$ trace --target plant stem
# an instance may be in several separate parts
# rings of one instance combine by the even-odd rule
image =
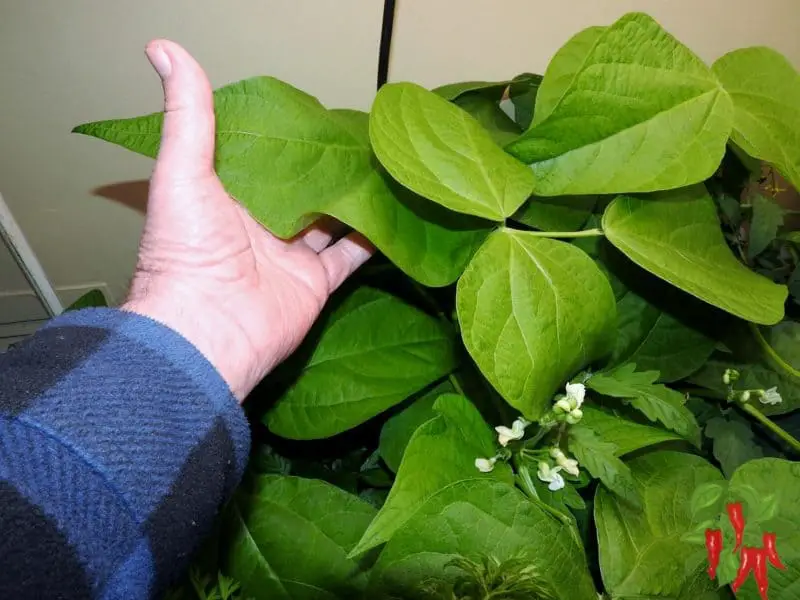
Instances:
[[[739,404],[743,411],[750,415],[760,423],[789,445],[794,451],[800,453],[800,442],[789,433],[775,423],[765,415],[750,402]]]
[[[752,323],[748,324],[759,346],[763,351],[768,362],[778,369],[783,371],[790,376],[800,380],[800,372],[781,358],[765,339],[758,326]]]
[[[448,375],[448,379],[454,388],[457,393],[461,395],[467,397],[460,383],[455,376],[456,375],[452,372]]]
[[[604,236],[603,230],[598,228],[584,230],[571,232],[567,231],[558,232],[544,231],[527,231],[526,234],[532,236],[552,238],[576,238],[589,237]]]

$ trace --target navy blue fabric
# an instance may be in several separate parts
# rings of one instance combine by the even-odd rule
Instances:
[[[0,356],[0,547],[0,598],[131,599],[155,597],[186,565],[189,555],[207,532],[218,510],[242,477],[249,449],[249,428],[239,405],[216,370],[192,345],[174,331],[145,317],[111,309],[88,309],[57,317],[30,339]]]

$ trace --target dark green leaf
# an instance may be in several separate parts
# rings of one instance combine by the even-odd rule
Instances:
[[[225,531],[229,539],[223,554],[226,562],[225,571],[239,581],[245,596],[260,600],[314,600],[356,597],[364,589],[367,578],[361,564],[346,557],[377,512],[374,508],[340,489],[319,481],[272,475],[260,477],[252,494],[240,493],[229,507]]]
[[[426,422],[414,432],[407,446],[398,471],[395,483],[385,504],[352,552],[354,556],[362,553],[389,540],[399,528],[413,516],[425,500],[452,483],[482,476],[473,463],[477,457],[493,457],[496,453],[495,438],[492,431],[469,400],[461,396],[449,394],[439,397],[433,406],[438,416]],[[510,470],[505,463],[499,462],[491,474],[485,474],[483,478],[510,481]]]
[[[401,189],[379,169],[368,140],[368,114],[355,111],[328,111],[314,98],[274,78],[258,77],[222,87],[214,92],[216,119],[216,170],[228,193],[248,208],[251,215],[279,237],[290,238],[307,226],[321,213],[329,214],[364,234],[391,260],[408,274],[426,285],[440,286],[452,283],[460,274],[476,246],[486,234],[487,223],[443,211]],[[147,156],[155,157],[160,143],[162,115],[158,113],[132,119],[105,121],[81,125],[75,131],[111,142]]]
[[[685,398],[679,393],[655,382],[658,378],[658,371],[635,372],[636,364],[626,364],[608,373],[596,373],[587,382],[587,387],[603,395],[623,399],[653,422],[658,421],[696,445],[700,443],[700,431],[693,414],[684,406]]]
[[[693,529],[690,508],[690,500],[696,488],[705,483],[723,481],[719,472],[701,458],[693,455],[670,452],[657,452],[638,457],[629,463],[633,477],[642,495],[642,508],[634,507],[620,501],[601,487],[596,493],[595,512],[602,577],[606,589],[612,598],[627,599],[642,598],[661,598],[673,600],[706,600],[727,598],[724,590],[717,591],[715,582],[709,580],[703,563],[697,564],[694,570],[686,573],[685,560],[696,549],[689,543],[680,539]]]
[[[404,452],[414,432],[424,423],[438,415],[433,408],[434,404],[440,395],[455,392],[454,388],[449,381],[445,381],[413,402],[409,407],[391,418],[385,423],[381,431],[379,449],[380,455],[392,471],[397,472],[401,463]]]
[[[319,339],[312,335],[308,343],[314,347],[300,374],[265,417],[270,430],[281,436],[294,439],[317,439],[331,436],[356,426],[401,401],[450,372],[456,365],[453,332],[441,322],[387,294],[370,288],[359,288],[321,322]]]
[[[632,504],[638,504],[640,500],[629,468],[617,456],[617,448],[615,444],[603,440],[588,425],[580,424],[569,427],[569,450],[577,459],[582,468],[587,469],[592,476],[601,480],[604,485],[615,494]]]
[[[766,249],[776,237],[778,230],[783,223],[783,209],[773,201],[759,194],[752,197],[753,214],[749,234],[749,241],[747,249],[748,256],[751,260]]]
[[[643,268],[690,294],[746,320],[761,324],[774,324],[782,319],[788,290],[751,271],[736,259],[727,245],[721,231],[715,205],[703,185],[698,185],[672,192],[655,194],[645,198],[620,196],[609,205],[603,217],[603,228],[608,239],[629,258]]]
[[[609,366],[616,366],[626,363],[635,363],[639,369],[645,371],[654,370],[660,372],[659,381],[670,382],[683,379],[703,366],[714,350],[715,342],[701,332],[686,325],[668,313],[663,311],[629,289],[617,302],[617,337]]]
[[[545,196],[575,194],[645,192],[677,188],[700,182],[714,174],[724,155],[733,120],[733,107],[730,99],[707,65],[645,14],[632,12],[601,32],[582,33],[580,48],[560,70],[548,69],[538,99],[544,115],[547,111],[546,99],[559,97],[548,116],[541,121],[537,110],[532,128],[508,147],[509,152],[531,166],[536,178],[534,193]],[[549,77],[568,84],[555,83],[556,93],[545,95]]]
[[[483,81],[467,81],[447,84],[433,89],[432,92],[449,101],[454,101],[465,95],[478,92],[488,97],[495,97],[498,101],[512,81],[489,82]]]
[[[735,470],[747,461],[763,457],[763,450],[755,443],[753,430],[745,422],[719,417],[715,417],[708,421],[704,433],[713,440],[713,453],[726,477],[731,477]]]
[[[514,108],[514,120],[522,130],[527,130],[532,122],[534,110],[536,105],[538,92],[543,78],[539,75],[528,73],[524,73],[514,78],[509,87],[509,96]]]
[[[608,280],[585,253],[569,244],[510,229],[500,229],[492,234],[476,255],[458,284],[456,301],[461,332],[466,348],[488,380],[509,403],[531,420],[536,419],[549,407],[553,395],[569,376],[607,352],[613,339],[614,299]]]
[[[533,187],[533,175],[530,169],[503,151],[480,124],[466,112],[437,95],[411,83],[396,83],[383,86],[375,99],[370,117],[370,137],[375,154],[390,174],[407,188],[451,210],[501,222],[515,212],[530,194]]]
[[[529,226],[544,231],[577,231],[585,224],[592,212],[597,202],[597,196],[575,196],[543,197],[533,196],[510,218]]]
[[[432,584],[451,585],[458,572],[447,567],[453,559],[461,556],[475,561],[487,556],[501,561],[522,557],[526,564],[542,576],[559,600],[595,600],[596,594],[581,546],[565,525],[525,498],[511,486],[489,480],[469,480],[455,483],[441,490],[422,505],[412,519],[398,531],[383,551],[371,574],[369,590],[371,598],[406,598],[440,600],[442,595],[433,591]]]
[[[503,147],[518,137],[522,131],[518,125],[501,109],[497,101],[482,94],[465,94],[453,102],[467,112],[481,124],[498,146]]]
[[[86,308],[107,307],[108,305],[107,301],[102,291],[98,289],[94,289],[84,294],[67,307],[64,312],[79,310]]]

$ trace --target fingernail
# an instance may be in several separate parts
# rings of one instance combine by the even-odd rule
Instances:
[[[146,54],[149,60],[162,79],[166,78],[170,75],[172,66],[169,57],[160,44],[156,43],[147,47]]]

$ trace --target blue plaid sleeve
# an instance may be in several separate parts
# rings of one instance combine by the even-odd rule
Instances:
[[[112,309],[89,309],[59,316],[25,342],[0,356],[0,598],[109,599],[137,600],[156,596],[186,565],[190,554],[209,529],[216,513],[237,484],[244,469],[249,447],[249,429],[243,413],[220,375],[190,343],[170,329],[145,317]]]

